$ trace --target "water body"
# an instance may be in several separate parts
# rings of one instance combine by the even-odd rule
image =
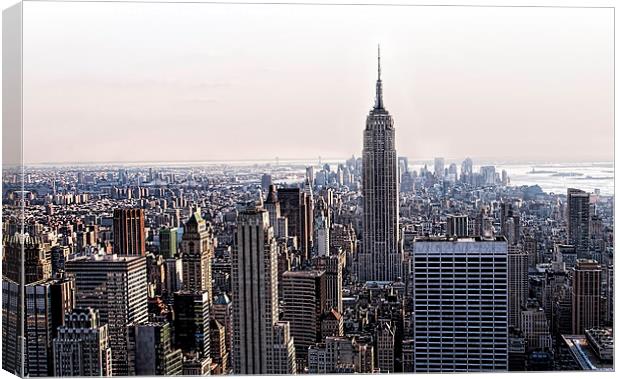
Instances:
[[[504,168],[510,177],[511,185],[516,186],[537,184],[546,192],[560,193],[565,194],[568,188],[576,188],[584,190],[588,192],[594,192],[596,188],[600,190],[601,195],[610,196],[614,196],[614,173],[613,162],[598,162],[594,163],[585,163],[530,165],[511,164],[507,165],[497,165],[496,170],[500,172]]]

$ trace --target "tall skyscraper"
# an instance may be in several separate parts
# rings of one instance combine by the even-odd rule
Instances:
[[[261,180],[261,187],[263,192],[267,192],[272,184],[272,176],[269,174],[266,173],[262,175]]]
[[[409,172],[408,162],[408,158],[406,157],[401,157],[403,156],[399,157],[398,156],[399,175],[401,176],[405,173]]]
[[[342,302],[343,296],[343,273],[346,257],[341,248],[333,248],[330,255],[315,258],[315,265],[317,269],[325,271],[325,284],[326,288],[325,301],[325,310],[335,309],[339,313],[343,312]]]
[[[290,361],[293,357],[276,357],[275,354],[295,354],[289,350],[275,349],[274,330],[279,320],[277,261],[277,247],[272,228],[269,224],[269,215],[266,210],[255,206],[249,206],[239,212],[232,259],[233,328],[233,361],[234,373],[238,375],[259,374],[274,374],[279,371],[277,362]],[[289,336],[281,335],[277,346],[288,345]],[[281,328],[278,333],[286,333]]]
[[[50,278],[52,273],[51,250],[50,245],[42,241],[41,237],[37,236],[31,236],[27,234],[16,234],[5,238],[4,245],[2,275],[13,282],[27,284]]]
[[[173,228],[164,228],[160,229],[159,234],[159,251],[162,256],[167,259],[170,258],[174,258],[177,254],[177,228],[171,227]]]
[[[572,273],[573,278],[572,293],[572,334],[584,334],[587,329],[600,327],[601,291],[601,267],[596,261],[584,259],[578,259]]]
[[[436,178],[440,179],[444,177],[445,171],[445,162],[444,158],[440,157],[438,157],[434,159],[434,174]]]
[[[26,286],[30,286],[34,283],[44,282],[51,277],[52,270],[50,246],[38,236],[32,236],[28,234],[15,233],[4,237],[2,260],[2,368],[17,375],[23,375],[28,374],[24,355],[35,354],[33,365],[34,371],[31,376],[42,375],[48,367],[49,349],[51,336],[45,333],[41,334],[42,329],[47,319],[49,306],[39,312],[34,309],[32,301],[30,307],[26,307]],[[36,305],[45,304],[43,298],[30,288],[31,301],[38,298]],[[37,346],[39,337],[45,345]],[[29,328],[31,332],[30,344],[27,337]],[[32,316],[28,317],[29,311]]]
[[[233,324],[232,320],[233,314],[233,308],[232,303],[228,296],[224,293],[221,293],[214,298],[212,309],[212,314],[213,318],[223,325],[225,329],[225,334],[226,350],[229,354],[229,360],[231,359],[233,342]]]
[[[451,240],[439,238],[422,238],[414,240],[412,261],[413,273],[413,338],[415,342],[415,372],[470,371],[506,371],[508,367],[508,344],[507,241],[502,237],[490,239],[470,238]]]
[[[528,274],[528,254],[519,246],[508,246],[508,292],[509,296],[508,300],[509,314],[509,318],[508,322],[510,327],[521,328],[521,309],[526,306],[527,302],[529,289]]]
[[[359,280],[364,281],[374,280],[391,281],[402,276],[402,268],[403,258],[399,235],[399,202],[398,169],[395,145],[395,132],[393,118],[384,107],[382,93],[380,54],[378,60],[378,78],[376,84],[376,94],[375,103],[366,120],[366,127],[364,131],[363,156],[362,194],[363,198],[363,223],[362,252],[359,257]]]
[[[471,158],[467,158],[462,162],[461,169],[461,181],[467,183],[471,184],[472,180],[473,172],[473,162]]]
[[[482,178],[482,184],[485,185],[491,186],[496,184],[496,177],[495,166],[481,166],[480,169],[480,174]]]
[[[25,344],[24,327],[24,320],[23,316],[24,310],[24,288],[21,283],[12,281],[3,275],[2,284],[2,368],[7,371],[21,377],[24,373],[23,368],[24,363],[23,354],[23,349]]]
[[[145,241],[145,227],[144,210],[137,208],[128,208],[124,209],[114,209],[113,217],[113,221],[114,253],[120,256],[144,256],[146,252]]]
[[[514,245],[519,242],[520,230],[520,217],[518,208],[514,204],[510,202],[502,202],[500,206],[500,227],[502,235],[504,235],[509,243],[509,244]]]
[[[50,297],[49,285],[43,281],[39,282],[31,283],[25,286],[26,303],[25,326],[26,348],[26,364],[25,371],[27,376],[36,377],[43,377],[51,375],[48,371],[51,367],[50,354],[52,339],[50,324],[51,326],[51,320]]]
[[[329,220],[326,216],[326,211],[322,209],[318,211],[314,221],[314,231],[315,235],[314,242],[314,256],[325,256],[329,254],[330,246],[330,235],[329,237],[330,229]],[[323,202],[319,202],[319,204],[323,204]],[[319,199],[323,199],[320,196]]]
[[[390,320],[381,320],[378,324],[376,332],[377,358],[377,366],[381,373],[394,373],[395,349],[395,328],[393,324]]]
[[[169,322],[150,322],[144,324],[130,325],[128,328],[129,350],[129,370],[130,376],[159,376],[182,375],[182,350],[172,348],[172,334]]]
[[[181,291],[174,294],[174,307],[175,318],[174,325],[176,346],[182,349],[185,354],[197,354],[198,358],[210,360],[211,355],[210,346],[210,332],[209,328],[210,320],[210,306],[208,292]]]
[[[228,351],[226,348],[226,327],[214,318],[211,318],[210,325],[211,354],[212,366],[212,374],[218,373],[219,374],[226,373],[228,370]]]
[[[209,302],[212,300],[212,283],[211,262],[214,252],[214,248],[213,231],[210,225],[201,217],[200,210],[195,209],[189,219],[184,225],[184,230],[181,244],[183,268],[183,286],[184,290],[191,291],[199,293],[208,292]]]
[[[589,200],[590,196],[587,192],[577,189],[569,188],[567,191],[567,216],[568,238],[568,243],[576,247],[577,254],[577,258],[581,259],[583,258],[590,259],[589,246],[590,233],[589,229],[590,217],[590,209]]]
[[[273,349],[273,354],[272,373],[275,375],[285,375],[295,373],[297,372],[295,348],[292,337],[291,339],[290,323],[285,321],[277,321],[274,326]]]
[[[279,188],[277,191],[277,197],[280,203],[280,208],[281,216],[287,217],[288,227],[288,235],[297,237],[298,246],[302,253],[304,260],[309,259],[310,255],[312,235],[313,231],[313,212],[308,194],[299,188]],[[274,229],[276,225],[271,225]]]
[[[522,310],[521,315],[520,329],[522,330],[525,339],[527,343],[526,345],[528,351],[539,349],[551,348],[552,344],[552,341],[550,333],[550,326],[543,309],[535,304],[529,304],[526,308]]]
[[[326,290],[325,271],[312,270],[314,271],[288,271],[283,274],[282,284],[283,290],[283,320],[290,322],[290,333],[293,338],[296,351],[297,365],[298,370],[306,366],[308,347],[319,341],[320,335],[320,318],[325,310],[326,298]]]
[[[274,235],[279,238],[277,225],[278,220],[281,216],[280,203],[278,199],[278,191],[275,185],[269,185],[268,191],[264,205],[265,209],[268,211],[270,224],[274,230]]]
[[[74,281],[66,278],[47,279],[25,285],[26,303],[25,325],[26,343],[26,372],[28,376],[53,376],[52,340],[56,337],[58,327],[64,323],[65,314],[71,311],[74,305]]]
[[[313,184],[314,186],[314,181],[315,177],[314,172],[314,168],[313,166],[309,166],[307,167],[306,168],[306,178],[312,186]]]
[[[64,325],[60,326],[57,331],[59,335],[53,340],[54,376],[87,376],[111,376],[111,351],[108,338],[108,326],[100,323],[98,312],[89,307],[85,309],[76,309],[65,315]]]
[[[112,375],[117,376],[128,376],[128,365],[127,326],[134,323],[145,323],[148,318],[146,257],[136,256],[99,255],[80,258],[66,262],[67,275],[75,277],[76,299],[76,308],[91,308],[98,310],[101,324],[107,324],[110,344],[112,351]]]

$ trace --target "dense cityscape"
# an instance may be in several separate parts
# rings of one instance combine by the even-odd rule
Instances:
[[[374,102],[363,129],[363,154],[340,162],[284,162],[233,164],[119,164],[30,166],[22,173],[3,171],[3,244],[2,327],[3,369],[22,376],[83,376],[289,374],[591,370],[613,370],[613,195],[570,188],[561,193],[545,192],[539,185],[511,185],[510,173],[493,165],[475,166],[468,157],[458,165],[438,157],[430,164],[415,166],[396,152],[395,122],[384,105],[380,59]]]

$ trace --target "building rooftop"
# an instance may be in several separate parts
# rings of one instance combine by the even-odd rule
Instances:
[[[435,236],[426,236],[422,237],[416,237],[413,242],[447,242],[462,243],[469,242],[467,243],[482,242],[505,242],[507,241],[504,236],[484,237],[478,237],[480,236],[473,237]]]
[[[593,348],[589,343],[585,335],[562,335],[562,339],[568,348],[571,354],[582,370],[613,371],[613,361],[601,360],[597,355]]]
[[[312,270],[305,270],[307,271],[301,270],[303,271],[287,271],[283,273],[283,277],[287,277],[306,278],[315,278],[320,276],[324,274],[325,272],[326,271]]]

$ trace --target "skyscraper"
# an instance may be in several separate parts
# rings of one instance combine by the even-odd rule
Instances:
[[[277,321],[274,326],[273,349],[273,354],[272,373],[275,375],[284,375],[297,372],[295,349],[292,337],[291,339],[290,323],[285,321]]]
[[[2,369],[19,376],[23,376],[23,366],[24,362],[23,355],[23,349],[25,344],[24,327],[24,320],[23,316],[24,310],[24,288],[21,283],[10,280],[3,275],[2,286],[2,361]]]
[[[276,186],[272,184],[269,186],[266,198],[264,205],[265,209],[269,212],[269,218],[270,224],[274,230],[275,237],[279,237],[277,227],[278,218],[282,217],[281,216],[280,205],[278,198],[278,192]]]
[[[226,348],[226,330],[225,326],[214,318],[211,318],[210,325],[211,354],[212,366],[216,368],[211,372],[212,374],[219,373],[226,373],[228,370],[228,351]]]
[[[434,174],[436,178],[443,178],[445,173],[445,163],[444,158],[440,157],[438,157],[434,159]]]
[[[552,344],[552,342],[549,323],[546,317],[543,309],[534,302],[533,304],[528,304],[527,308],[523,309],[521,313],[521,318],[520,327],[527,343],[526,345],[528,351],[539,349],[550,348]]]
[[[359,257],[359,280],[364,281],[375,280],[390,281],[402,276],[402,265],[403,257],[399,239],[399,206],[398,165],[395,144],[395,132],[393,118],[384,107],[382,93],[380,54],[378,60],[378,78],[376,84],[376,92],[375,103],[366,120],[366,127],[364,131],[363,156],[362,194],[363,198],[363,250]]]
[[[296,351],[297,367],[299,369],[306,366],[308,348],[317,342],[320,337],[320,320],[321,316],[325,310],[326,298],[326,290],[325,271],[312,270],[314,271],[288,271],[283,274],[283,320],[290,322],[290,333],[293,338]]]
[[[201,216],[199,209],[195,209],[188,220],[184,225],[184,230],[181,244],[183,268],[183,286],[184,290],[198,292],[196,293],[208,292],[209,303],[212,299],[211,260],[214,253],[214,249],[213,232],[211,226]]]
[[[568,243],[576,247],[577,254],[577,258],[591,258],[589,252],[589,245],[590,233],[589,228],[590,218],[589,193],[578,189],[569,188],[567,191],[567,217],[568,239]]]
[[[467,183],[471,184],[472,180],[473,172],[473,163],[471,158],[467,158],[462,162],[461,169],[461,181]]]
[[[315,265],[317,269],[325,271],[325,283],[326,289],[325,302],[325,310],[328,311],[333,308],[340,313],[343,311],[342,303],[343,293],[343,272],[346,259],[344,252],[339,248],[333,248],[330,255],[315,258]]]
[[[202,359],[210,359],[211,354],[210,347],[210,334],[209,325],[210,321],[209,308],[209,298],[207,292],[181,291],[174,294],[174,306],[175,320],[174,325],[176,346],[181,349],[187,354],[195,354]]]
[[[86,309],[75,309],[65,317],[64,325],[58,328],[58,335],[53,342],[54,370],[54,376],[111,376],[111,350],[109,346],[107,325],[100,324],[98,312],[90,308]]]
[[[110,344],[112,351],[112,372],[114,376],[128,376],[128,365],[127,326],[133,323],[144,323],[148,319],[146,258],[140,256],[122,257],[115,255],[94,256],[79,258],[66,263],[67,274],[75,278],[76,298],[76,308],[92,308],[98,310],[101,324],[107,324]]]
[[[27,234],[16,234],[9,237],[5,238],[3,260],[2,275],[13,282],[27,284],[50,278],[52,273],[51,250],[49,244],[43,242],[40,236],[31,236]]]
[[[277,249],[273,231],[269,224],[269,215],[266,210],[255,206],[248,206],[239,212],[232,259],[233,328],[233,361],[234,373],[238,375],[257,374],[276,374],[281,366],[278,362],[290,361],[293,357],[276,357],[275,354],[295,354],[290,350],[275,348],[274,334],[279,312],[278,302]],[[278,346],[289,346],[287,341],[291,336],[280,335]],[[279,333],[287,332],[280,328]]]
[[[500,206],[500,226],[502,235],[504,235],[509,243],[509,244],[513,245],[518,243],[520,234],[520,218],[519,211],[515,204],[510,202],[502,202]]]
[[[395,328],[390,320],[381,320],[377,327],[376,333],[377,355],[377,366],[381,373],[394,373],[395,343]]]
[[[52,341],[56,336],[58,327],[64,323],[65,314],[71,311],[74,305],[74,281],[67,278],[47,279],[25,285],[26,303],[26,327],[25,331],[26,337],[26,371],[28,376],[48,376],[53,375]]]
[[[584,334],[586,329],[595,328],[600,327],[601,289],[601,267],[596,261],[583,259],[578,259],[576,265],[573,269],[572,302],[572,334]]]
[[[311,243],[313,230],[312,226],[313,220],[313,213],[310,207],[312,203],[308,197],[308,194],[299,188],[279,188],[277,191],[277,197],[280,203],[280,208],[281,216],[287,217],[288,227],[288,235],[297,237],[298,246],[302,253],[304,260],[307,260],[310,256]],[[271,225],[274,229],[276,225]]]
[[[126,209],[114,209],[113,220],[114,253],[120,256],[144,256],[146,252],[145,241],[145,222],[143,209],[135,208],[128,208]]]
[[[25,363],[24,357],[26,344],[26,335],[24,318],[25,314],[25,285],[49,278],[51,274],[51,263],[46,254],[46,247],[39,237],[33,237],[28,234],[17,232],[23,230],[18,223],[6,222],[3,226],[8,226],[13,232],[6,233],[3,240],[2,269],[2,369],[22,377],[25,373],[24,369]]]
[[[272,176],[269,174],[266,173],[262,175],[261,180],[261,187],[263,192],[267,192],[272,184]]]
[[[330,230],[329,221],[323,209],[317,211],[317,214],[314,221],[314,231],[315,235],[314,242],[314,256],[325,256],[329,254],[330,242],[330,238],[329,234]],[[320,196],[319,199],[323,199]],[[323,204],[320,201],[319,204]]]
[[[162,256],[167,259],[170,258],[174,258],[177,254],[177,228],[171,227],[173,228],[161,228],[159,232],[159,251]]]
[[[232,303],[229,298],[224,292],[214,297],[212,308],[212,314],[213,318],[223,325],[225,329],[225,334],[226,350],[229,354],[229,361],[232,354],[233,339],[232,335],[233,331],[232,319],[233,315],[233,308]]]
[[[508,246],[508,288],[509,326],[521,328],[521,311],[527,302],[529,286],[528,277],[528,254],[519,246]]]
[[[470,371],[506,371],[508,367],[508,316],[507,269],[507,241],[502,237],[485,239],[477,238],[467,238],[456,240],[429,237],[416,239],[413,246],[413,321],[415,348],[415,372]]]
[[[129,370],[130,376],[155,376],[159,375],[163,376],[178,375],[182,374],[182,362],[183,356],[181,350],[172,348],[172,335],[169,323],[165,322],[149,322],[151,323],[129,325],[128,330],[129,350]]]

